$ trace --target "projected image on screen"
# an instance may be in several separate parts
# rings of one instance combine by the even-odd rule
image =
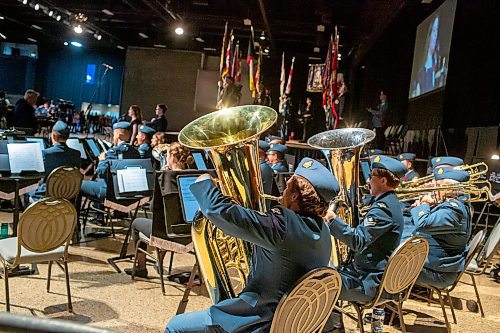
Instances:
[[[456,0],[447,0],[432,14],[421,23],[417,28],[410,88],[409,97],[413,98],[445,86],[449,60],[449,52],[451,41],[456,4]]]

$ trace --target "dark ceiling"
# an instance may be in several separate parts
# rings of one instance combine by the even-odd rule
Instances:
[[[114,48],[122,46],[162,47],[219,53],[226,20],[246,52],[250,29],[243,20],[249,18],[254,28],[256,40],[275,54],[287,51],[306,56],[324,58],[332,30],[337,24],[340,35],[341,53],[349,57],[374,41],[409,0],[314,0],[308,1],[290,0],[286,1],[256,0],[101,0],[39,0],[1,0],[0,8],[0,32],[7,38],[0,41],[30,43],[28,37],[40,44],[48,45],[61,44],[66,41],[80,41],[85,47],[100,48]],[[80,12],[88,19],[82,24],[83,34],[76,34],[72,28],[77,22],[76,16]],[[175,35],[174,28],[181,24],[186,32],[181,36]],[[103,36],[100,41],[94,38],[95,33]],[[262,41],[260,37],[264,30],[267,39]],[[324,26],[324,32],[318,30],[318,25]],[[61,14],[60,21],[55,20]],[[313,50],[319,46],[319,52]]]

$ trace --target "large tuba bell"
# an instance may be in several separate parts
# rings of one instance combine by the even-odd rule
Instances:
[[[314,135],[308,140],[308,144],[315,148],[321,149],[326,156],[330,169],[338,180],[340,187],[340,192],[331,204],[334,212],[350,226],[357,226],[359,222],[358,209],[360,199],[359,186],[359,167],[361,151],[365,145],[375,138],[375,133],[371,130],[360,128],[346,128],[327,131]],[[348,258],[348,250],[345,244],[337,242],[337,257],[333,254],[334,263],[337,265],[342,262],[346,262]]]
[[[258,143],[259,135],[275,123],[277,116],[276,111],[269,107],[248,105],[224,109],[203,116],[195,120],[183,128],[179,134],[179,142],[187,147],[199,149],[207,149],[217,172],[219,185],[223,194],[230,197],[240,205],[260,211],[265,211],[265,206],[258,153]],[[236,296],[240,290],[244,288],[246,279],[249,273],[251,249],[251,244],[234,237],[224,234],[204,217],[193,224],[192,235],[196,253],[207,288],[213,303]]]

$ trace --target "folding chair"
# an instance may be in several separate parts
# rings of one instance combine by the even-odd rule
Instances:
[[[270,333],[306,333],[321,332],[333,310],[339,296],[342,285],[342,281],[340,275],[334,268],[324,267],[313,270],[302,277],[296,284],[289,293],[285,294],[282,298],[276,309],[270,329]]]
[[[406,333],[406,327],[404,321],[402,307],[403,302],[407,300],[410,294],[412,288],[422,269],[428,254],[429,248],[428,242],[425,238],[418,236],[413,236],[398,246],[390,257],[383,275],[375,297],[372,301],[367,303],[351,302],[357,313],[357,319],[360,332],[364,333],[363,322],[363,310],[375,307],[388,303],[395,303],[399,315],[402,331]],[[393,312],[391,323],[395,313]],[[347,315],[352,318],[348,313]]]
[[[46,197],[63,198],[69,201],[74,203],[80,191],[83,178],[83,175],[77,167],[62,166],[55,169],[51,172],[47,178],[46,183]]]

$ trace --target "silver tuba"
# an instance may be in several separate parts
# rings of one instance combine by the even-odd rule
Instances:
[[[313,147],[321,150],[325,155],[330,168],[340,185],[340,191],[337,197],[332,201],[331,206],[332,210],[343,220],[352,227],[359,225],[358,207],[360,203],[359,172],[360,155],[364,146],[375,138],[375,133],[371,130],[360,128],[346,128],[327,131],[314,135],[308,140],[308,144]],[[348,257],[348,250],[345,244],[337,242],[337,250],[337,257],[333,254],[334,264],[347,261]]]
[[[277,117],[277,112],[268,107],[248,105],[224,109],[210,113],[195,120],[183,128],[179,134],[179,142],[185,146],[197,149],[207,149],[218,175],[218,184],[223,194],[242,206],[260,211],[265,211],[265,203],[263,194],[262,181],[258,156],[258,141],[260,134],[273,125]],[[235,297],[245,287],[246,279],[249,273],[252,245],[237,238],[225,234],[205,218],[193,222],[192,234],[195,250],[208,292],[214,304],[222,300]]]

